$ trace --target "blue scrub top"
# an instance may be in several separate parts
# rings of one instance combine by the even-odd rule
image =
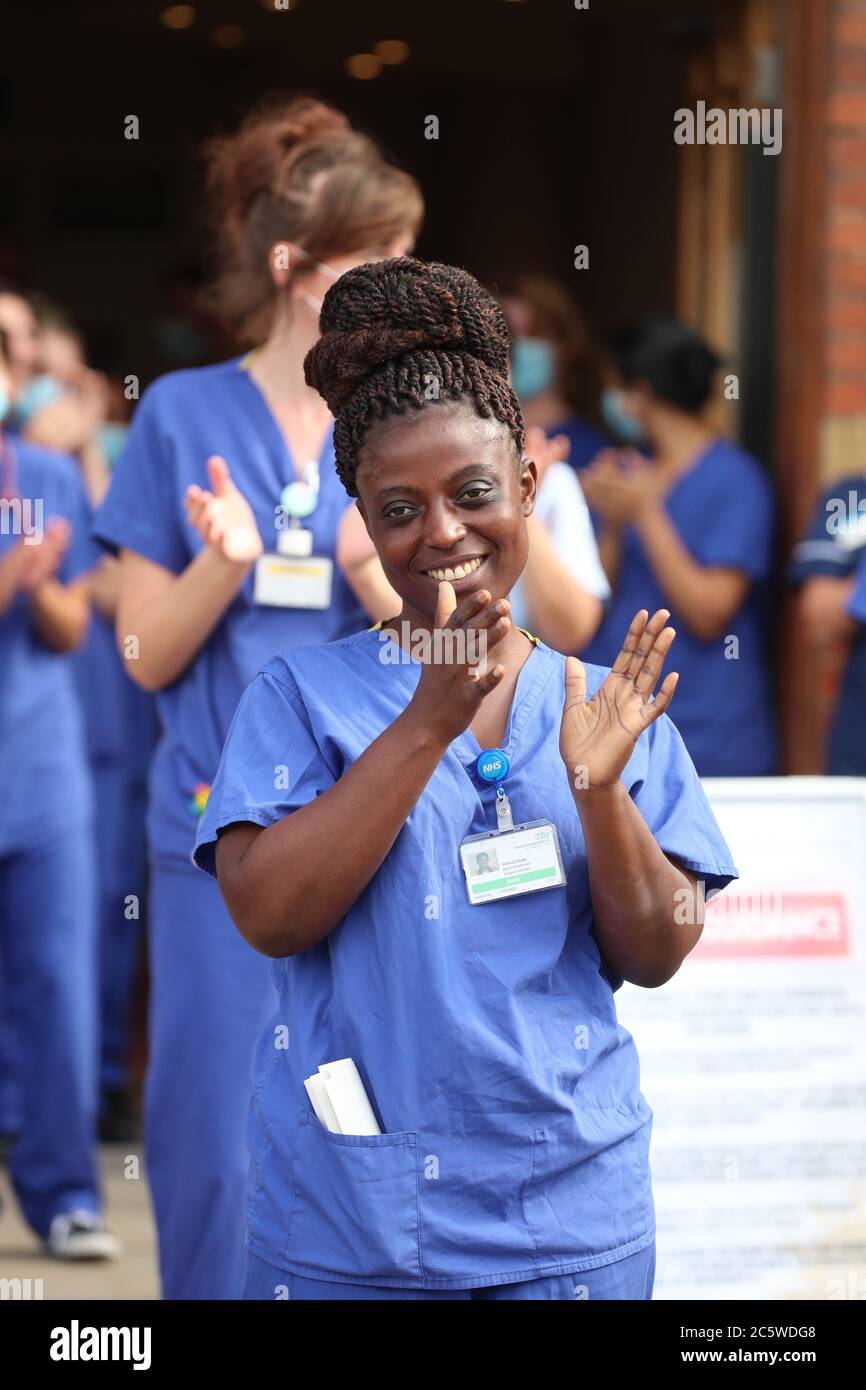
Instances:
[[[562,421],[545,430],[550,437],[563,433],[568,436],[571,447],[567,462],[578,471],[588,466],[600,451],[611,446],[611,440],[599,430],[574,415],[570,415]]]
[[[677,636],[667,667],[681,674],[671,713],[701,776],[771,775],[776,769],[776,738],[769,664],[766,584],[772,561],[774,503],[770,483],[759,462],[730,441],[719,439],[676,481],[666,500],[666,509],[684,545],[700,565],[736,568],[754,581],[743,605],[730,619],[725,634],[706,642],[692,634],[657,581],[635,527],[625,528],[619,577],[599,630],[583,655],[587,661],[610,664],[615,660],[631,620],[639,609],[669,608]],[[726,639],[731,635],[739,640],[736,647]]]
[[[88,821],[93,813],[82,717],[70,655],[51,651],[37,636],[31,623],[28,597],[19,593],[0,618],[0,777],[3,804],[0,813],[0,855],[31,849]],[[66,584],[98,564],[99,554],[90,537],[90,511],[78,468],[72,458],[11,438],[6,443],[15,461],[16,491],[21,500],[42,505],[43,526],[53,517],[65,518],[72,526],[71,542],[56,576]],[[20,540],[7,524],[0,526],[0,556]]]
[[[830,731],[828,754],[828,772],[833,775],[866,776],[866,531],[861,524],[866,522],[866,477],[860,474],[840,479],[828,487],[817,506],[807,533],[794,549],[788,577],[792,584],[800,585],[810,578],[820,576],[846,580],[856,574],[855,587],[847,611],[860,624],[851,642]]]
[[[262,394],[240,360],[172,373],[158,380],[142,396],[107,495],[96,515],[95,535],[111,549],[128,548],[179,575],[204,545],[186,519],[184,496],[190,483],[209,488],[205,464],[212,454],[225,456],[235,483],[251,505],[266,549],[276,549],[275,513],[283,487],[297,476],[282,434]],[[188,862],[197,825],[196,790],[213,781],[227,729],[244,687],[272,654],[296,645],[323,642],[359,629],[368,621],[343,576],[335,568],[332,603],[326,611],[262,607],[253,602],[254,574],[249,573],[239,594],[192,664],[175,683],[156,695],[162,737],[151,767],[148,836],[152,858]],[[350,502],[335,472],[330,436],[320,459],[320,489],[317,509],[303,524],[314,532],[313,553],[334,558],[338,521]]]
[[[612,991],[622,982],[603,963],[595,940],[584,841],[557,742],[564,699],[565,658],[538,642],[520,672],[503,744],[511,765],[506,784],[516,822],[548,817],[558,829],[568,886],[470,907],[457,849],[465,835],[495,829],[494,792],[474,771],[480,746],[468,731],[450,745],[373,879],[335,929],[319,945],[273,965],[280,1006],[255,1051],[247,1218],[249,1245],[275,1266],[314,1277],[400,1286],[464,1288],[592,1268],[643,1248],[653,1239],[654,1219],[648,1165],[651,1113],[639,1090],[638,1060],[632,1039],[617,1021]],[[422,670],[375,630],[348,639],[274,658],[252,682],[238,708],[198,836],[195,861],[212,874],[217,833],[237,821],[269,826],[330,788],[407,706]],[[682,742],[664,715],[641,737],[622,777],[660,845],[717,889],[737,874]],[[321,1063],[353,1057],[384,1132],[372,1137],[330,1134],[316,1120],[302,1083]],[[591,693],[607,673],[591,666],[586,672]]]
[[[154,697],[128,678],[118,650],[113,620],[94,611],[87,641],[74,658],[75,677],[84,714],[88,757],[92,766],[121,766],[132,780],[140,782],[144,779],[156,740],[157,730]]]

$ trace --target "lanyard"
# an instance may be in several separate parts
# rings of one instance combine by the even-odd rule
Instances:
[[[0,429],[0,459],[2,459],[2,474],[0,474],[0,497],[10,501],[18,498],[17,479],[17,461],[14,449],[5,432]]]
[[[475,765],[478,776],[485,782],[496,787],[496,804],[497,826],[499,831],[513,830],[513,819],[510,803],[502,785],[510,769],[509,759],[503,750],[494,748],[483,750],[477,759]]]

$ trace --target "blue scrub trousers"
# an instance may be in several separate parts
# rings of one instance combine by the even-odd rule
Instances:
[[[254,1048],[277,1005],[268,959],[254,952],[243,940],[226,912],[216,882],[181,860],[152,864],[148,939],[150,964],[150,1057],[145,1089],[145,1138],[147,1170],[157,1226],[163,1298],[169,1299],[234,1300],[241,1296],[244,1259],[244,1194],[248,1164],[246,1128],[252,1090],[251,1067]]]
[[[20,1116],[20,1132],[10,1154],[10,1177],[25,1219],[42,1238],[47,1237],[53,1217],[78,1207],[99,1213],[100,1203],[96,1165],[97,1043],[95,880],[90,829],[85,826],[23,851],[0,857],[0,968],[3,978],[4,1026]]]
[[[95,804],[98,810],[95,831],[98,872],[100,939],[100,1005],[101,1035],[100,1092],[125,1090],[128,1080],[130,1016],[144,920],[143,899],[145,884],[145,797],[143,788],[136,785],[127,763],[106,759],[92,763]],[[139,900],[139,917],[127,918],[127,899],[134,894]]]
[[[248,1250],[243,1295],[244,1300],[361,1301],[388,1300],[413,1301],[516,1301],[651,1300],[655,1269],[655,1242],[643,1250],[609,1265],[583,1272],[459,1290],[404,1289],[309,1279],[282,1271]]]
[[[21,1126],[21,1113],[19,1092],[16,1082],[14,1060],[14,1042],[8,1021],[8,1011],[4,1001],[4,990],[2,974],[0,969],[0,1136],[5,1138],[17,1133]]]

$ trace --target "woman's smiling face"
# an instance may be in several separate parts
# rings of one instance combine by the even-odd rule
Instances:
[[[480,418],[469,402],[442,403],[386,421],[370,430],[360,452],[356,477],[360,508],[388,581],[404,601],[404,607],[429,620],[434,616],[439,584],[445,578],[453,584],[458,602],[483,587],[495,599],[507,596],[525,566],[528,548],[525,518],[533,511],[535,496],[535,465],[528,460],[518,463],[514,441],[506,426],[496,420]]]

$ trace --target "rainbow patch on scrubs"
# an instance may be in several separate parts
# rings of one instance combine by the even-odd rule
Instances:
[[[203,813],[205,808],[210,794],[211,788],[209,784],[199,783],[194,787],[193,794],[188,803],[190,811],[195,816],[200,818]]]
[[[655,1231],[648,1162],[651,1112],[640,1092],[635,1043],[617,1021],[613,992],[621,982],[602,957],[595,938],[584,841],[557,739],[565,693],[565,658],[538,642],[519,673],[501,749],[510,763],[506,787],[516,823],[546,819],[556,824],[567,883],[555,891],[470,904],[460,863],[460,843],[494,825],[496,788],[477,775],[481,747],[469,729],[448,747],[374,877],[330,934],[311,950],[273,962],[279,1008],[260,1038],[253,1064],[256,1097],[249,1123],[251,1162],[247,1194],[249,1248],[279,1268],[314,1278],[397,1287],[468,1288],[596,1268],[649,1246]],[[329,789],[406,707],[418,684],[421,665],[380,661],[380,633],[369,631],[321,647],[296,650],[269,661],[242,696],[198,832],[195,861],[212,874],[220,829],[241,821],[269,827]],[[664,715],[639,739],[622,778],[662,849],[704,880],[712,892],[737,874],[675,725]],[[343,1135],[326,1131],[310,1108],[303,1082],[326,1057],[353,1057],[382,1130],[379,1135]],[[587,667],[588,689],[595,691],[606,671]],[[340,843],[332,846],[334,873],[340,873]],[[274,766],[288,772],[275,789]]]

